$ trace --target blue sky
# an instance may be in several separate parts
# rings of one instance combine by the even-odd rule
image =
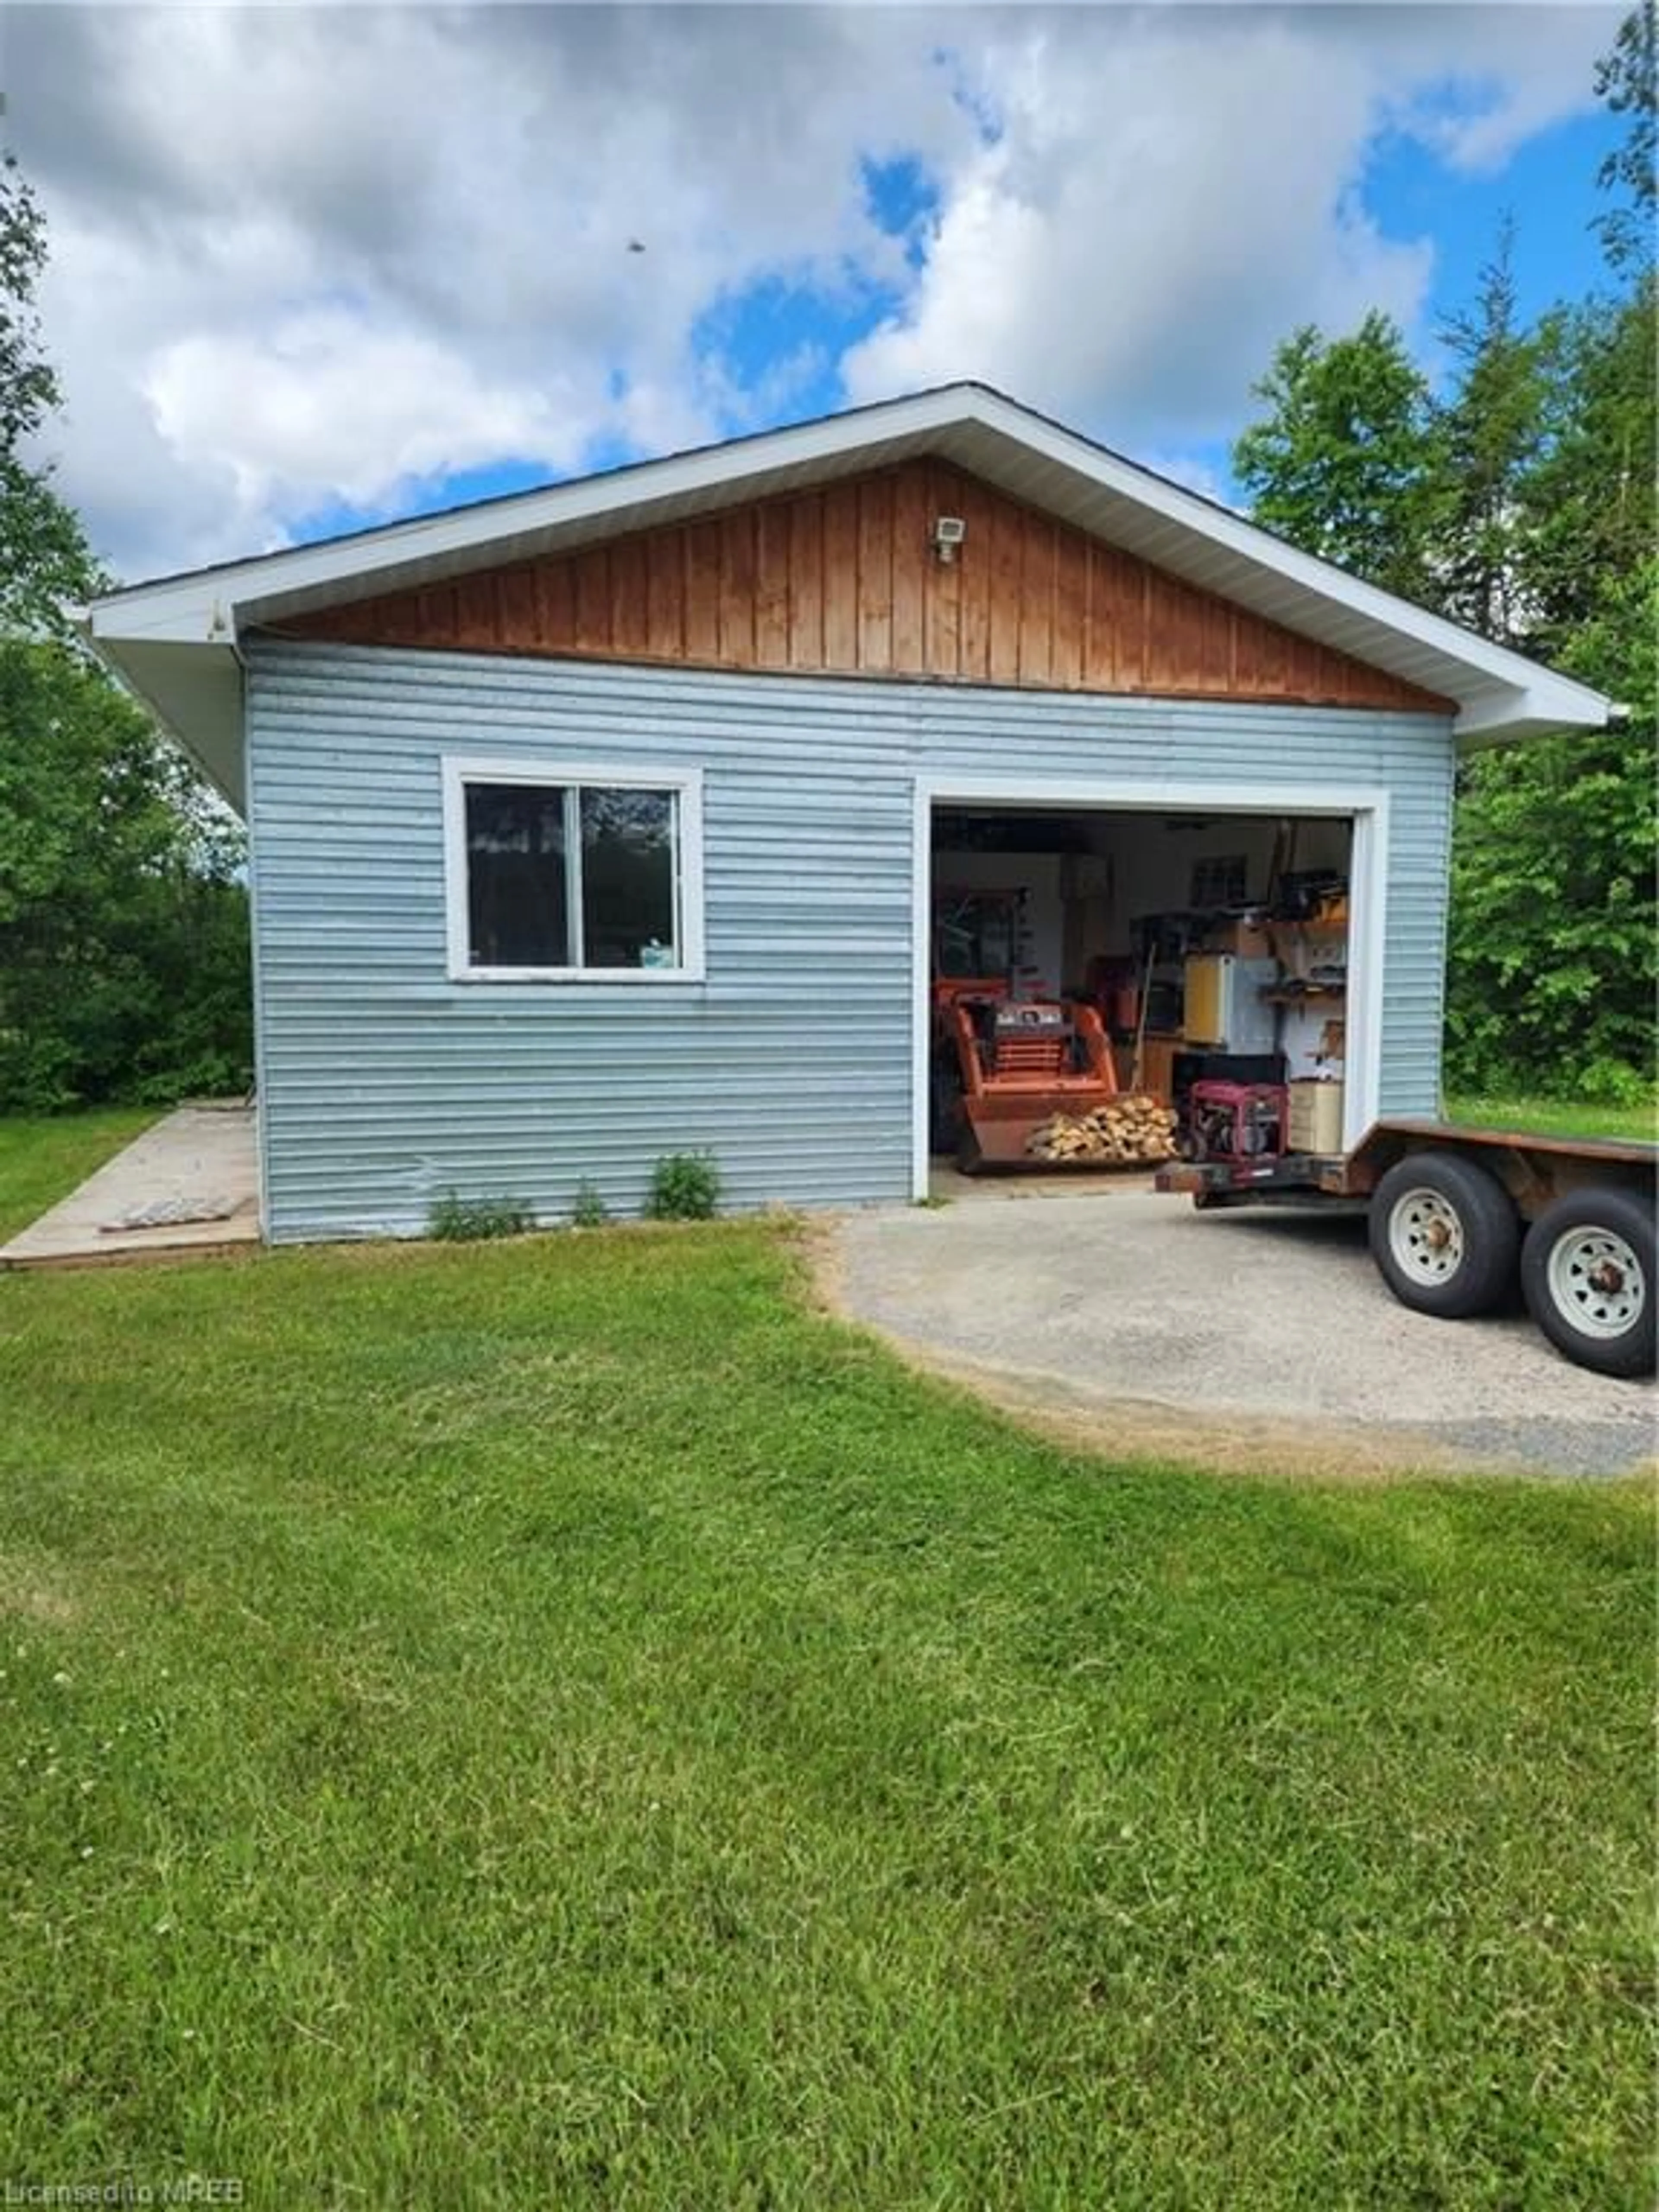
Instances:
[[[118,573],[152,574],[586,471],[963,376],[982,379],[1148,465],[1226,496],[1226,456],[1275,343],[1304,321],[1336,333],[1380,307],[1436,374],[1440,320],[1468,303],[1510,212],[1526,313],[1601,284],[1595,168],[1620,131],[1594,100],[1591,76],[1620,18],[1604,6],[1211,7],[310,9],[116,7],[24,11],[9,36],[7,123],[47,211],[54,259],[41,306],[70,404],[55,444],[61,480]]]
[[[1512,260],[1520,312],[1529,319],[1604,287],[1607,272],[1593,224],[1610,203],[1595,181],[1601,161],[1620,141],[1619,120],[1599,110],[1569,119],[1531,139],[1496,170],[1464,173],[1406,133],[1382,134],[1370,150],[1361,191],[1383,233],[1400,240],[1432,239],[1432,276],[1425,295],[1419,353],[1437,380],[1447,366],[1434,334],[1443,322],[1471,305],[1509,220],[1514,223]],[[900,307],[902,294],[896,283],[849,298],[769,276],[741,293],[724,298],[701,319],[693,343],[734,364],[742,389],[756,388],[781,355],[812,356],[817,371],[797,385],[779,419],[803,419],[844,406],[848,398],[838,367],[843,355]],[[906,264],[915,267],[926,258],[921,235],[939,210],[939,190],[914,159],[865,163],[865,185],[874,221],[906,244]],[[547,480],[547,471],[533,461],[509,461],[434,483],[410,512],[527,489]],[[1194,437],[1184,454],[1225,494],[1231,490],[1227,441]],[[303,521],[303,535],[325,536],[364,519],[351,509],[331,504]],[[639,458],[625,438],[594,447],[587,465],[604,468]],[[725,428],[750,428],[740,415]]]
[[[1391,138],[1378,145],[1367,173],[1365,191],[1385,228],[1399,235],[1429,230],[1436,242],[1436,264],[1430,300],[1436,317],[1453,313],[1473,296],[1483,266],[1490,261],[1506,214],[1516,222],[1514,263],[1522,313],[1534,317],[1560,300],[1578,298],[1604,284],[1606,266],[1591,225],[1610,203],[1594,181],[1601,161],[1620,141],[1619,121],[1600,112],[1561,124],[1524,145],[1496,173],[1460,177],[1411,139]]]

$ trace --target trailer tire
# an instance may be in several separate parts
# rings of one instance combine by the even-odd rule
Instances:
[[[1522,1281],[1528,1309],[1546,1337],[1571,1362],[1606,1376],[1629,1380],[1652,1374],[1656,1368],[1656,1232],[1651,1210],[1636,1194],[1612,1188],[1577,1189],[1556,1199],[1537,1217],[1527,1236],[1522,1260]]]
[[[1520,1224],[1514,1205],[1501,1184],[1485,1168],[1452,1151],[1414,1154],[1398,1162],[1380,1179],[1370,1202],[1368,1228],[1372,1256],[1393,1294],[1411,1310],[1443,1319],[1462,1319],[1490,1312],[1512,1297],[1521,1240]]]

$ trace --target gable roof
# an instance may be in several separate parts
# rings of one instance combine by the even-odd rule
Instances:
[[[1467,748],[1606,724],[1613,710],[1603,695],[1297,550],[1231,512],[978,384],[962,383],[700,449],[329,540],[140,584],[100,597],[88,611],[88,633],[102,654],[150,704],[233,803],[242,798],[240,638],[252,629],[352,600],[423,586],[825,483],[927,454],[944,457],[1013,497],[1267,619],[1457,702],[1455,736]]]

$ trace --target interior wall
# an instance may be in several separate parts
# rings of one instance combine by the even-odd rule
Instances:
[[[1061,882],[1065,860],[1060,854],[940,850],[934,851],[933,880],[936,891],[957,885],[965,889],[1024,891],[1026,895],[1025,921],[1029,935],[1029,965],[1021,975],[1021,984],[1035,996],[1054,995],[1071,977],[1064,969],[1066,921]]]
[[[935,884],[1025,890],[1034,971],[1022,980],[1033,993],[1081,989],[1091,960],[1101,955],[1127,959],[1132,954],[1131,925],[1139,916],[1189,907],[1195,863],[1242,854],[1246,859],[1246,901],[1265,901],[1279,823],[1277,817],[1201,817],[1179,826],[1161,813],[1069,813],[1057,817],[1056,835],[1088,850],[1059,853],[936,849]],[[1346,873],[1350,858],[1351,825],[1340,819],[1298,818],[1290,865],[1298,872],[1322,868]],[[1306,1036],[1285,1038],[1292,1059],[1311,1069],[1323,1027],[1308,1019]]]
[[[1242,854],[1247,861],[1246,902],[1265,900],[1279,823],[1270,817],[1199,817],[1203,826],[1172,827],[1164,816],[1117,814],[1085,817],[1091,847],[1109,863],[1113,889],[1111,898],[1081,902],[1075,915],[1068,912],[1067,973],[1080,975],[1094,952],[1126,956],[1131,951],[1130,925],[1138,916],[1188,907],[1195,863]],[[1347,870],[1351,831],[1343,821],[1300,820],[1291,865],[1297,869]]]

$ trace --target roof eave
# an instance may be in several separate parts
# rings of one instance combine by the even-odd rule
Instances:
[[[487,550],[491,562],[504,565],[534,550],[537,540],[579,521],[599,526],[625,514],[629,528],[648,526],[651,509],[697,490],[729,484],[738,499],[750,480],[854,453],[874,454],[870,465],[879,465],[882,417],[890,420],[894,437],[910,437],[969,417],[979,387],[948,386],[845,414],[391,525],[309,545],[278,550],[210,569],[124,587],[95,601],[94,611],[173,630],[198,625],[204,597],[256,619],[295,610],[296,603],[363,579],[375,593],[398,588],[399,570],[416,568],[434,558]],[[511,514],[518,526],[503,526]]]
[[[209,783],[238,815],[245,815],[246,793],[242,715],[242,670],[240,654],[230,639],[113,639],[99,634],[94,623],[90,642],[124,687],[138,697],[196,765]]]
[[[1613,702],[1600,693],[1571,679],[1540,669],[1535,681],[1511,687],[1494,687],[1465,703],[1453,724],[1453,732],[1459,751],[1466,754],[1605,727],[1618,716]]]
[[[394,591],[442,573],[533,557],[538,550],[650,525],[653,514],[690,499],[726,506],[763,487],[848,466],[880,466],[883,451],[922,435],[1036,457],[1056,470],[1055,496],[1071,483],[1075,504],[1105,495],[1164,523],[1198,555],[1201,542],[1223,552],[1243,605],[1256,593],[1279,610],[1270,618],[1311,623],[1320,612],[1351,634],[1341,647],[1383,666],[1408,653],[1416,672],[1409,678],[1458,702],[1454,733],[1460,748],[1473,750],[1559,731],[1604,727],[1613,708],[1601,695],[1351,576],[1267,533],[1230,510],[1139,467],[984,386],[957,385],[816,422],[360,534],[118,591],[94,604],[91,634],[118,666],[131,647],[233,647],[240,633],[324,604]]]

